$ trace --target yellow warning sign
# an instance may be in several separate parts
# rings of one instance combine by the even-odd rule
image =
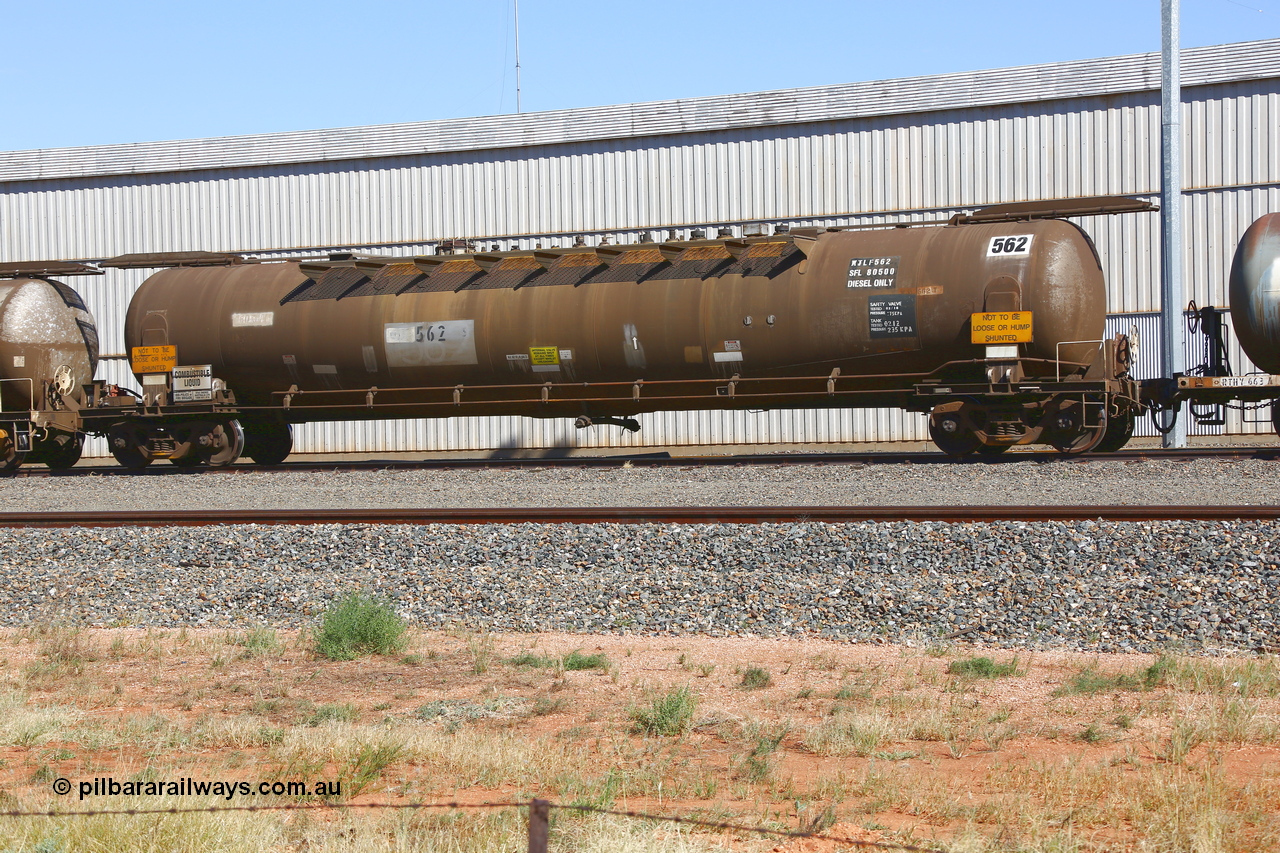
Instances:
[[[1032,341],[1032,312],[1028,311],[1011,312],[975,313],[971,315],[971,343],[984,345],[1001,344],[1024,343]]]
[[[174,369],[177,365],[176,347],[170,345],[160,346],[136,347],[131,348],[131,367],[134,374],[155,373],[165,373]]]
[[[531,347],[529,350],[530,354],[531,364],[535,366],[542,365],[557,365],[560,363],[558,347],[553,346],[549,347]]]

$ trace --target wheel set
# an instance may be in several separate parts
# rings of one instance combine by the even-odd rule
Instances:
[[[1051,401],[1041,408],[1032,407],[997,409],[969,403],[954,403],[937,406],[931,413],[929,424],[930,437],[938,448],[948,455],[959,458],[975,453],[984,457],[994,457],[1006,453],[1013,445],[1038,443],[1047,444],[1064,454],[1072,455],[1088,452],[1114,452],[1123,447],[1133,435],[1135,420],[1134,412],[1102,402],[1060,399]]]
[[[238,419],[193,419],[156,426],[133,421],[125,421],[112,425],[107,432],[108,445],[113,456],[124,468],[143,469],[157,459],[167,459],[173,464],[183,468],[224,467],[245,456],[261,464],[279,464],[292,450],[292,436],[288,424],[250,420],[247,431]]]

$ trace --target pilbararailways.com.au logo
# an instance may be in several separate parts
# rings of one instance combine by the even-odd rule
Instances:
[[[66,778],[58,778],[52,784],[53,791],[62,797],[77,789],[80,800],[97,796],[219,796],[229,801],[236,797],[268,796],[335,797],[342,796],[341,780],[308,782],[296,781],[266,781],[255,783],[244,781],[215,781],[195,780],[189,777],[173,781],[140,781],[134,780],[119,782],[110,777],[89,779],[74,784]]]

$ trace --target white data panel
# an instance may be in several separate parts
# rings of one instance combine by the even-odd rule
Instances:
[[[474,319],[385,324],[384,343],[388,367],[421,367],[478,364],[474,336]]]

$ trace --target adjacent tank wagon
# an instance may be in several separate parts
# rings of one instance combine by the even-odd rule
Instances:
[[[1229,281],[1229,298],[1232,323],[1244,351],[1257,367],[1265,372],[1268,385],[1273,385],[1280,375],[1280,214],[1270,213],[1256,220],[1243,235],[1233,259]],[[1272,424],[1280,434],[1280,405],[1272,403]],[[1265,377],[1256,375],[1253,380],[1259,382]]]
[[[1272,374],[1280,374],[1280,214],[1272,213],[1259,218],[1246,231],[1237,247],[1230,272],[1229,295],[1233,325],[1245,352],[1260,369]]]
[[[0,469],[13,469],[26,460],[45,463],[54,468],[70,467],[80,459],[83,437],[78,412],[84,407],[86,387],[91,387],[98,356],[98,341],[95,323],[80,296],[68,285],[48,277],[53,274],[80,274],[90,270],[79,264],[12,264],[0,267]]]

